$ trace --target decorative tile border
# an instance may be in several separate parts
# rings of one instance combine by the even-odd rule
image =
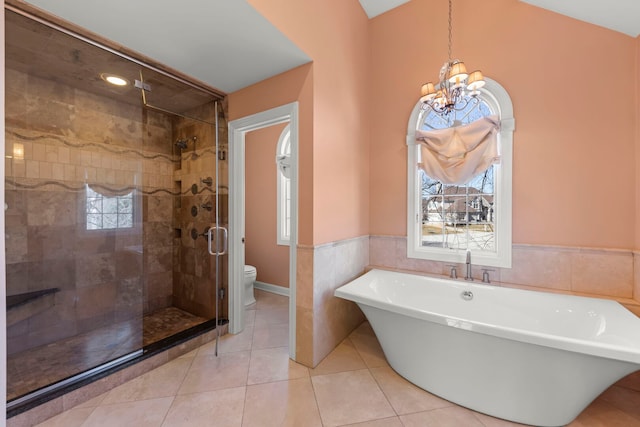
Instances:
[[[7,189],[40,190],[50,191],[56,189],[73,192],[84,192],[86,183],[72,184],[68,184],[63,182],[53,181],[42,181],[34,183],[22,182],[13,179],[5,178],[5,184]],[[182,194],[178,191],[172,191],[160,188],[150,189],[145,189],[138,186],[113,187],[100,184],[90,184],[92,189],[100,189],[114,193],[127,193],[135,190],[145,195],[155,195],[161,193],[173,196],[178,196]]]
[[[44,143],[52,141],[57,141],[68,147],[76,149],[89,148],[91,147],[111,153],[119,155],[125,155],[129,154],[143,159],[152,160],[162,160],[176,164],[180,163],[180,158],[159,153],[151,154],[146,154],[143,150],[125,149],[117,149],[107,144],[92,142],[83,142],[73,143],[66,139],[55,135],[42,135],[28,136],[9,129],[6,130],[6,135],[10,137],[14,137],[19,140],[32,142],[37,141],[43,141]]]
[[[48,180],[44,181],[32,179],[17,179],[5,178],[5,185],[7,190],[16,190],[20,189],[27,190],[37,190],[50,191],[61,190],[75,192],[83,192],[87,183],[83,182],[70,184],[68,183]],[[162,188],[158,188],[137,186],[130,186],[118,187],[92,183],[88,185],[95,189],[102,189],[108,192],[117,193],[126,193],[135,190],[144,195],[150,195],[165,194],[171,196],[183,196],[194,195],[190,188],[183,191],[174,191]],[[213,188],[208,187],[198,188],[196,195],[208,194],[209,195],[215,195],[217,191]],[[221,194],[225,194],[229,187],[225,185],[220,185]]]

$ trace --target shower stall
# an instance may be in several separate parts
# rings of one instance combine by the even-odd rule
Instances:
[[[224,94],[105,47],[43,18],[5,4],[6,55],[5,216],[7,299],[7,385],[9,413],[24,410],[51,394],[112,369],[225,323],[227,308],[225,293],[227,282],[224,231],[227,218],[226,124]]]

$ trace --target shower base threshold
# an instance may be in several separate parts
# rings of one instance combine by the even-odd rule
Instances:
[[[14,425],[24,425],[24,419],[29,420],[28,424],[39,422],[67,409],[99,395],[125,382],[215,339],[217,335],[215,320],[204,320],[203,321],[164,338],[159,331],[155,336],[147,334],[144,340],[145,344],[142,349],[132,351],[75,375],[71,375],[52,384],[41,387],[34,391],[9,401],[7,407],[8,426]],[[228,328],[228,320],[219,319],[220,335],[224,335]],[[156,326],[161,326],[161,322]]]

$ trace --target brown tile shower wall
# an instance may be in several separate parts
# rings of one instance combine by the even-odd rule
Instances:
[[[173,140],[187,140],[187,147],[181,152],[180,169],[176,171],[175,179],[180,191],[180,197],[176,199],[174,227],[174,251],[173,304],[177,307],[202,317],[211,318],[215,317],[215,282],[216,270],[215,257],[209,256],[205,231],[216,223],[216,210],[215,195],[219,190],[219,213],[220,225],[228,226],[228,203],[227,128],[225,115],[220,108],[218,114],[220,155],[218,165],[219,185],[216,185],[215,168],[217,154],[215,146],[215,126],[203,122],[186,119],[178,119],[174,127]],[[190,112],[189,116],[201,118],[210,123],[215,123],[215,103],[211,103]],[[220,278],[226,290],[227,276],[227,259],[224,255],[219,262]],[[226,318],[227,296],[219,304],[220,316]],[[210,177],[211,183],[206,182]]]
[[[53,288],[59,289],[46,302],[28,303],[20,307],[19,315],[8,309],[8,335],[9,353],[14,353],[116,322],[139,318],[143,311],[170,305],[171,299],[174,173],[178,163],[172,151],[170,118],[131,105],[98,96],[7,68],[6,73],[6,199],[7,295],[13,295]],[[133,227],[115,230],[88,230],[86,204],[87,185],[103,195],[119,194],[135,189],[133,199]],[[131,327],[141,327],[141,321],[135,321]]]

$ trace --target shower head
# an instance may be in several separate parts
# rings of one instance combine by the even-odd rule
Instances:
[[[198,137],[194,136],[189,138],[178,139],[174,144],[176,146],[181,149],[186,149],[189,142],[189,141],[193,141],[195,145],[195,141],[198,139],[196,138]]]

